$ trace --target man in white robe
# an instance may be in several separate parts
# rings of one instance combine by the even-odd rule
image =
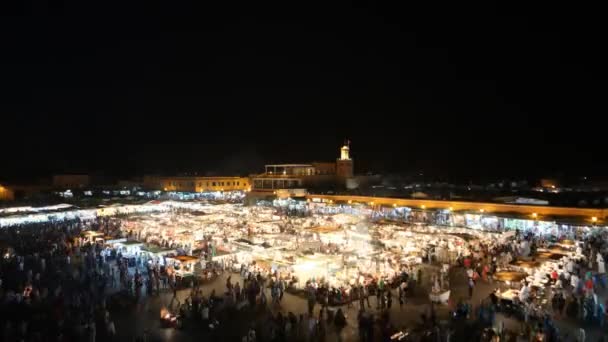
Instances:
[[[573,273],[574,269],[574,262],[570,259],[569,258],[566,264],[566,268],[569,273]]]
[[[596,260],[598,264],[598,273],[600,274],[604,274],[605,272],[605,263],[602,255],[598,252],[597,255]]]
[[[573,288],[573,290],[576,290],[578,288],[579,282],[580,281],[578,276],[576,274],[572,274],[570,281],[570,283]]]
[[[528,286],[524,283],[524,284],[520,290],[519,295],[519,300],[522,302],[526,302],[529,297],[530,291]]]

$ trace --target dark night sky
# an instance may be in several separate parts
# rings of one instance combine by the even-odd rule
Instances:
[[[31,177],[57,172],[94,172],[122,175],[193,170],[238,173],[260,170],[264,162],[290,162],[335,159],[343,139],[350,138],[358,171],[411,172],[422,169],[429,174],[464,177],[556,174],[603,175],[608,168],[604,138],[606,59],[602,22],[589,17],[593,9],[512,9],[463,5],[390,8],[360,3],[261,8],[257,1],[244,8],[230,1],[229,8],[208,7],[207,1],[149,3],[122,2],[120,6],[95,7],[87,1],[54,1],[3,10],[0,65],[1,151],[0,178]]]

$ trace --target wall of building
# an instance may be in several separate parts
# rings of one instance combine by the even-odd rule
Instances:
[[[318,175],[335,175],[336,173],[336,163],[328,162],[314,162],[312,163],[311,163],[315,170],[315,174]]]
[[[143,188],[147,190],[162,190],[162,186],[161,179],[162,177],[155,175],[144,175],[142,183]]]
[[[310,165],[295,166],[269,165],[265,166],[267,176],[268,175],[277,175],[298,176],[311,175],[315,174],[315,169]]]
[[[314,188],[331,187],[337,184],[337,179],[336,175],[322,175],[300,176],[293,176],[289,177],[283,176],[277,176],[275,177],[267,175],[262,176],[252,176],[253,190],[269,190],[284,189],[307,188]]]
[[[169,191],[192,192],[221,191],[249,190],[251,185],[249,178],[245,177],[158,177],[158,188],[152,188],[150,189]]]
[[[60,175],[54,175],[52,180],[52,184],[54,188],[63,189],[75,189],[88,187],[90,184],[90,175],[74,174],[62,174]]]
[[[10,189],[5,186],[1,185],[0,186],[0,201],[10,201],[14,200],[14,194],[13,190]]]
[[[126,189],[132,188],[141,187],[143,183],[141,181],[131,180],[120,180],[117,182],[117,186],[120,188],[128,188]]]
[[[345,160],[339,159],[336,161],[336,165],[337,169],[336,172],[339,177],[345,178],[349,178],[353,177],[354,172],[354,168],[353,161],[352,159]]]
[[[307,176],[303,178],[303,183],[304,187],[309,188],[315,188],[332,187],[336,185],[338,181],[338,177],[335,174],[331,175],[323,175]]]
[[[303,185],[303,176],[287,176],[279,175],[275,176],[267,175],[260,175],[256,176],[252,176],[251,179],[252,188],[255,189],[269,190],[280,189],[301,188]]]

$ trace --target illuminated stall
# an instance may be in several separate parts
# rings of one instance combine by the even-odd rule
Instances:
[[[127,258],[133,258],[139,255],[142,251],[144,244],[140,242],[131,240],[126,240],[128,241],[116,242],[113,247],[124,257]]]
[[[83,240],[84,243],[89,243],[94,244],[99,242],[100,243],[104,243],[105,239],[103,233],[95,231],[85,231],[81,233]]]
[[[181,255],[183,256],[166,257],[167,265],[169,267],[171,267],[176,276],[180,278],[184,278],[190,276],[194,276],[195,272],[195,265],[200,261],[197,257],[187,256]]]

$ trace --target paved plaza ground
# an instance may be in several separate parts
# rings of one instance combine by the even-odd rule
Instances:
[[[262,328],[271,310],[254,310],[247,308],[234,313],[219,315],[220,326],[212,332],[207,331],[200,326],[186,326],[182,329],[164,328],[160,326],[159,314],[161,307],[169,305],[173,296],[172,292],[165,292],[158,296],[146,297],[139,303],[113,314],[116,324],[118,341],[133,341],[135,337],[146,333],[148,341],[196,341],[216,339],[223,341],[239,341],[253,323]],[[412,328],[421,325],[421,315],[429,310],[428,289],[428,279],[417,288],[415,293],[401,309],[398,300],[394,299],[390,314],[391,320],[396,327]],[[452,302],[468,298],[465,271],[461,268],[453,268],[450,273],[451,294]],[[342,307],[346,314],[348,324],[342,333],[343,341],[358,341],[357,318],[359,305],[357,301],[349,309],[346,305]],[[307,312],[307,303],[305,299],[286,292],[279,310],[285,313],[290,311],[297,315]],[[476,306],[499,284],[479,282],[475,289],[471,303]],[[218,295],[225,291],[226,278],[229,274],[225,273],[214,281],[201,287],[206,297],[214,289]],[[518,332],[521,328],[521,323],[498,313],[495,324],[503,322],[507,329]],[[561,320],[556,322],[560,330],[574,336],[578,326],[573,322]],[[449,306],[436,306],[438,321],[449,321]],[[597,328],[587,327],[587,341],[596,341],[602,336]],[[327,341],[336,341],[337,337],[332,325],[327,325]],[[466,329],[468,324],[474,324],[472,319],[456,327],[462,330],[459,334],[469,334],[473,332]],[[178,290],[178,298],[182,304],[190,292],[190,289]],[[380,311],[376,309],[376,298],[371,296],[370,301],[372,305],[371,311],[378,316]],[[230,274],[233,282],[241,280],[239,274]],[[320,307],[318,304],[315,308],[316,316]],[[456,335],[458,340],[466,335]],[[429,266],[427,275],[433,266]]]

